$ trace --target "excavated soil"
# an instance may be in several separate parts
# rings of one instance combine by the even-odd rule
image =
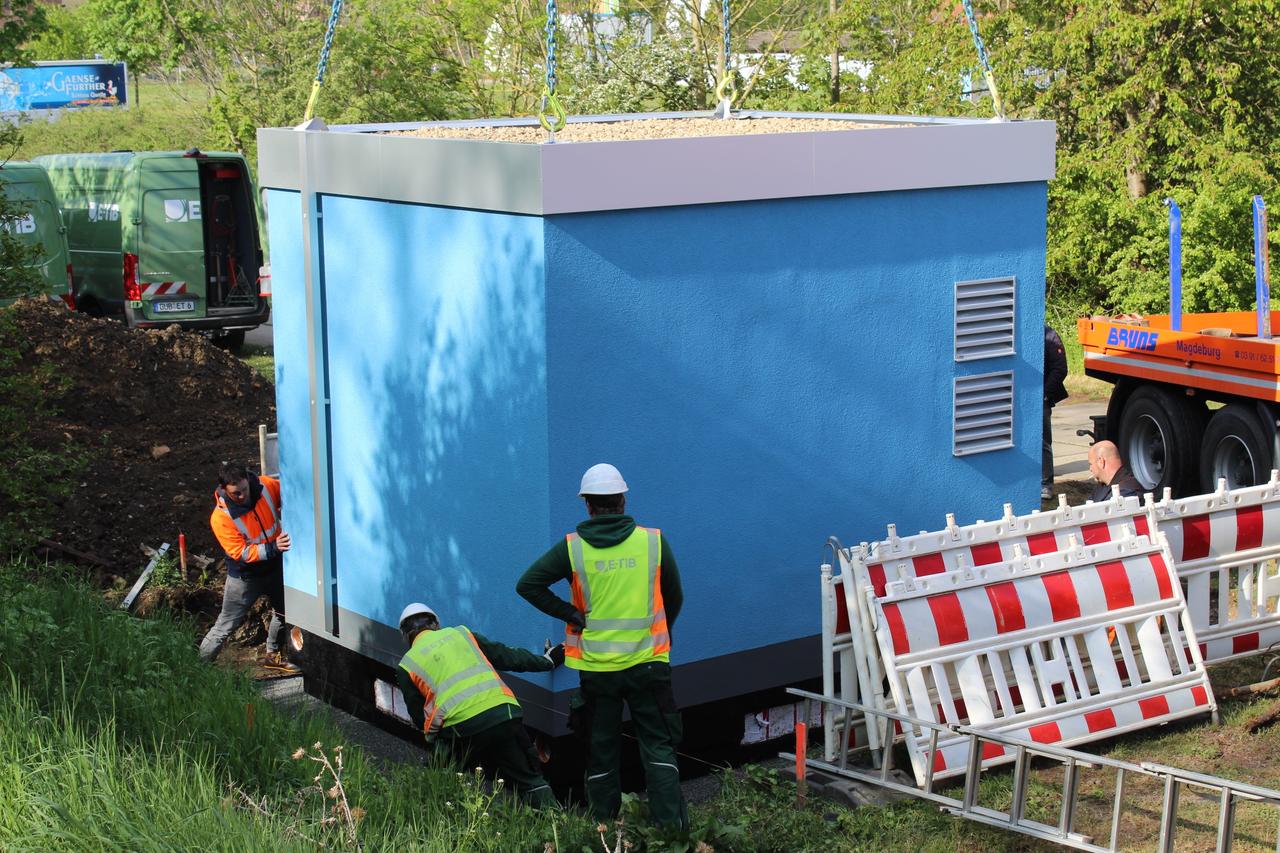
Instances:
[[[48,445],[71,446],[83,452],[88,461],[72,494],[59,506],[51,541],[90,558],[81,560],[103,587],[132,581],[148,560],[140,548],[170,542],[176,554],[179,533],[185,533],[189,553],[216,558],[222,556],[209,527],[217,469],[222,460],[240,460],[257,469],[257,425],[275,426],[274,388],[247,365],[200,335],[172,327],[162,330],[129,329],[119,322],[66,311],[60,304],[26,300],[2,311],[15,320],[23,370],[39,375],[54,414],[31,422],[32,436]],[[196,611],[217,610],[221,590],[196,596]],[[210,566],[209,577],[220,579],[222,566]],[[66,557],[70,552],[51,550],[53,557]]]
[[[716,118],[680,118],[676,119],[643,119],[609,122],[575,122],[556,132],[556,143],[645,140],[675,138],[748,135],[832,131],[849,131],[890,125],[833,119],[771,118],[745,118],[728,120]],[[476,140],[517,143],[546,143],[548,134],[542,127],[534,126],[447,127],[428,126],[406,131],[398,131],[388,135]]]

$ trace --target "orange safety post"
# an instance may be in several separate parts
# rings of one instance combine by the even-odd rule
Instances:
[[[797,806],[802,807],[805,803],[807,792],[806,769],[807,739],[807,723],[797,721],[795,729],[796,738],[795,757],[796,761],[795,770],[797,782]]]
[[[187,580],[187,565],[188,567],[185,533],[180,533],[179,538],[179,546],[180,564],[184,581]]]

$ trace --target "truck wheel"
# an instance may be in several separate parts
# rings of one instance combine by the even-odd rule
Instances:
[[[1159,495],[1167,487],[1179,495],[1197,488],[1200,473],[1196,464],[1196,455],[1199,451],[1204,428],[1202,408],[1169,390],[1148,385],[1137,388],[1125,403],[1119,427],[1119,446],[1122,458],[1146,491]]]
[[[1229,489],[1251,486],[1267,482],[1274,460],[1273,446],[1254,408],[1239,404],[1229,404],[1213,414],[1204,435],[1201,452],[1201,488],[1207,493],[1215,490],[1219,479],[1225,478]]]

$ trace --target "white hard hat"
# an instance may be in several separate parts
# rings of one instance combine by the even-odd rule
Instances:
[[[613,495],[628,492],[628,487],[617,468],[609,463],[599,463],[588,469],[582,477],[579,496],[594,495]]]
[[[436,612],[424,604],[417,601],[406,606],[403,610],[398,621],[398,625],[402,626],[409,617],[417,615],[424,614],[436,617]]]

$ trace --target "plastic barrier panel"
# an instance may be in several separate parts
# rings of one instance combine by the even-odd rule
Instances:
[[[1213,663],[1261,653],[1280,640],[1280,569],[1276,568],[1280,552],[1280,476],[1275,471],[1269,484],[1227,491],[1222,481],[1216,493],[1173,500],[1167,498],[1151,507],[1158,529],[1167,537],[1204,659]]]
[[[1037,742],[1072,745],[1215,709],[1212,694],[1166,544],[1137,536],[1068,551],[989,564],[972,571],[917,578],[910,589],[904,581],[892,582],[873,604],[878,645],[897,711],[915,718],[974,726]],[[917,728],[907,732],[907,744],[917,782],[965,773],[969,739],[945,734],[931,747],[930,736]],[[983,765],[1012,761],[1014,756],[998,744],[983,745]]]
[[[1107,501],[1069,508],[1061,495],[1058,508],[1015,517],[1009,504],[1004,507],[1004,517],[996,521],[957,526],[949,515],[946,529],[898,538],[894,525],[890,525],[888,538],[866,547],[864,584],[878,596],[883,596],[886,584],[898,579],[910,583],[916,578],[968,569],[1014,559],[1018,556],[1034,556],[1068,550],[1073,536],[1076,546],[1094,545],[1121,537],[1126,527],[1140,535],[1150,535],[1148,518],[1139,498],[1117,496]]]
[[[822,569],[822,615],[823,693],[828,696],[837,697],[837,678],[839,685],[839,698],[848,701],[857,701],[856,693],[859,682],[845,587],[846,578],[852,577],[845,571],[833,577],[831,564],[823,564]],[[849,732],[854,723],[847,712],[832,706],[823,706],[824,755],[832,761],[836,753],[839,732]],[[832,546],[837,554],[843,549]]]
[[[1015,517],[1011,505],[1005,504],[1003,519],[958,527],[950,515],[946,529],[899,538],[892,524],[885,540],[848,549],[835,549],[842,567],[835,588],[845,594],[845,614],[851,614],[851,649],[861,686],[861,703],[874,707],[887,708],[883,690],[883,671],[871,621],[870,598],[883,595],[886,583],[899,580],[911,586],[917,578],[957,572],[1016,558],[1056,552],[1072,546],[1089,545],[1148,531],[1148,517],[1138,498],[1123,498],[1117,494],[1109,501],[1069,508],[1061,495],[1058,508]],[[857,744],[879,748],[882,733],[873,728],[863,733],[855,723],[853,731]],[[826,735],[827,756],[833,755],[835,731]],[[840,697],[849,701],[851,694],[843,691]]]

